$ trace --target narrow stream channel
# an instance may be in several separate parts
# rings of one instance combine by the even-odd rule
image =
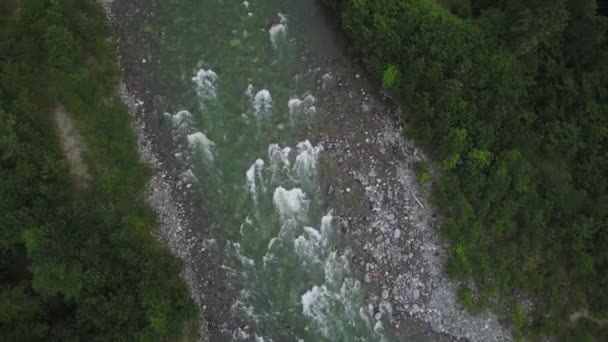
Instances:
[[[375,315],[389,313],[390,307],[369,309],[362,284],[352,276],[348,243],[341,238],[339,226],[320,189],[319,161],[324,147],[307,135],[329,113],[318,107],[315,97],[316,84],[301,41],[310,30],[302,20],[319,5],[311,1],[241,0],[173,0],[163,2],[160,20],[163,24],[160,51],[161,59],[159,77],[169,96],[172,111],[165,115],[172,123],[175,140],[181,143],[181,149],[176,155],[191,171],[193,190],[201,191],[207,207],[223,230],[208,240],[226,246],[223,268],[228,275],[231,290],[238,295],[230,311],[243,323],[228,333],[235,340],[281,341],[388,341],[387,333]]]

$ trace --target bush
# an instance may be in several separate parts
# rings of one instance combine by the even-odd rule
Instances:
[[[383,76],[382,83],[382,87],[386,90],[391,90],[397,87],[399,80],[400,76],[399,71],[395,65],[393,64],[389,64],[384,71]]]
[[[430,173],[427,165],[426,162],[420,161],[419,161],[414,164],[414,171],[418,182],[423,185],[427,183],[430,177]]]

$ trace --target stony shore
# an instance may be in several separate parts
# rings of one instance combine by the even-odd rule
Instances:
[[[232,301],[225,285],[224,272],[221,268],[220,253],[216,244],[206,238],[214,225],[201,203],[202,201],[190,191],[183,180],[184,166],[174,157],[175,143],[172,138],[170,130],[163,122],[163,115],[160,111],[162,100],[154,91],[152,73],[158,61],[154,53],[156,46],[156,37],[146,31],[153,20],[155,6],[153,2],[142,1],[100,0],[115,34],[115,42],[119,50],[119,62],[123,72],[123,82],[118,91],[129,108],[141,158],[151,170],[146,199],[159,217],[158,239],[168,246],[172,253],[183,261],[185,265],[183,275],[191,290],[191,296],[201,311],[200,330],[201,341],[226,341],[223,331],[230,328],[228,321],[228,311]]]
[[[377,91],[377,86],[352,58],[339,33],[331,31],[328,42],[336,46],[335,54],[321,60],[310,59],[316,79],[320,112],[326,113],[322,127],[311,134],[325,146],[325,186],[330,202],[342,220],[342,227],[352,244],[353,258],[359,277],[369,288],[370,299],[376,308],[390,302],[392,313],[376,315],[376,319],[385,321],[405,336],[416,336],[423,340],[509,341],[513,337],[499,324],[495,315],[487,312],[472,316],[461,309],[456,302],[456,286],[444,276],[445,248],[438,236],[439,223],[426,196],[428,190],[419,186],[413,173],[413,163],[426,157],[410,142],[404,139],[401,132],[405,123],[398,121],[402,116],[389,99]],[[125,79],[120,91],[131,111],[142,158],[152,170],[147,201],[158,211],[161,223],[158,236],[185,264],[184,277],[190,286],[193,298],[203,312],[202,336],[211,341],[224,341],[222,331],[231,328],[229,311],[232,296],[227,289],[217,246],[205,238],[214,225],[202,205],[204,201],[188,191],[182,180],[183,166],[173,157],[174,145],[169,131],[163,123],[162,98],[155,95],[152,74],[157,62],[155,37],[144,29],[153,24],[155,7],[153,3],[141,1],[102,0],[115,32]],[[312,50],[315,42],[306,42]]]

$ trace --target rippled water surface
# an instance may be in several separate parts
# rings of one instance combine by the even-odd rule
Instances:
[[[162,86],[169,94],[170,112],[165,114],[172,124],[175,138],[183,146],[176,156],[191,168],[194,188],[203,193],[206,205],[224,231],[217,238],[226,251],[224,268],[229,275],[230,285],[237,295],[231,310],[234,316],[247,323],[229,333],[234,340],[283,341],[381,341],[385,339],[382,324],[373,318],[379,311],[388,316],[390,307],[368,308],[361,283],[353,278],[348,247],[341,238],[336,220],[319,189],[319,160],[323,154],[323,146],[304,134],[324,115],[332,115],[319,108],[315,97],[316,81],[309,72],[302,41],[307,33],[304,15],[319,6],[312,1],[239,0],[173,0],[163,2],[159,16],[162,26],[160,77]]]

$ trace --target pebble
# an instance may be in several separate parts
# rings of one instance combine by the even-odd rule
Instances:
[[[347,187],[346,190],[347,193],[350,193],[351,192],[351,188]]]
[[[389,295],[389,291],[385,289],[386,290],[383,290],[382,294],[382,298],[384,299],[388,299]]]
[[[393,238],[395,239],[399,239],[399,238],[401,235],[401,231],[400,229],[396,229],[393,234]]]
[[[331,184],[328,189],[328,195],[332,195],[333,194],[335,190],[333,186]]]
[[[374,319],[377,321],[381,320],[382,316],[382,312],[376,312],[374,315]]]
[[[419,291],[418,289],[414,289],[412,292],[413,300],[417,300],[419,297]]]

